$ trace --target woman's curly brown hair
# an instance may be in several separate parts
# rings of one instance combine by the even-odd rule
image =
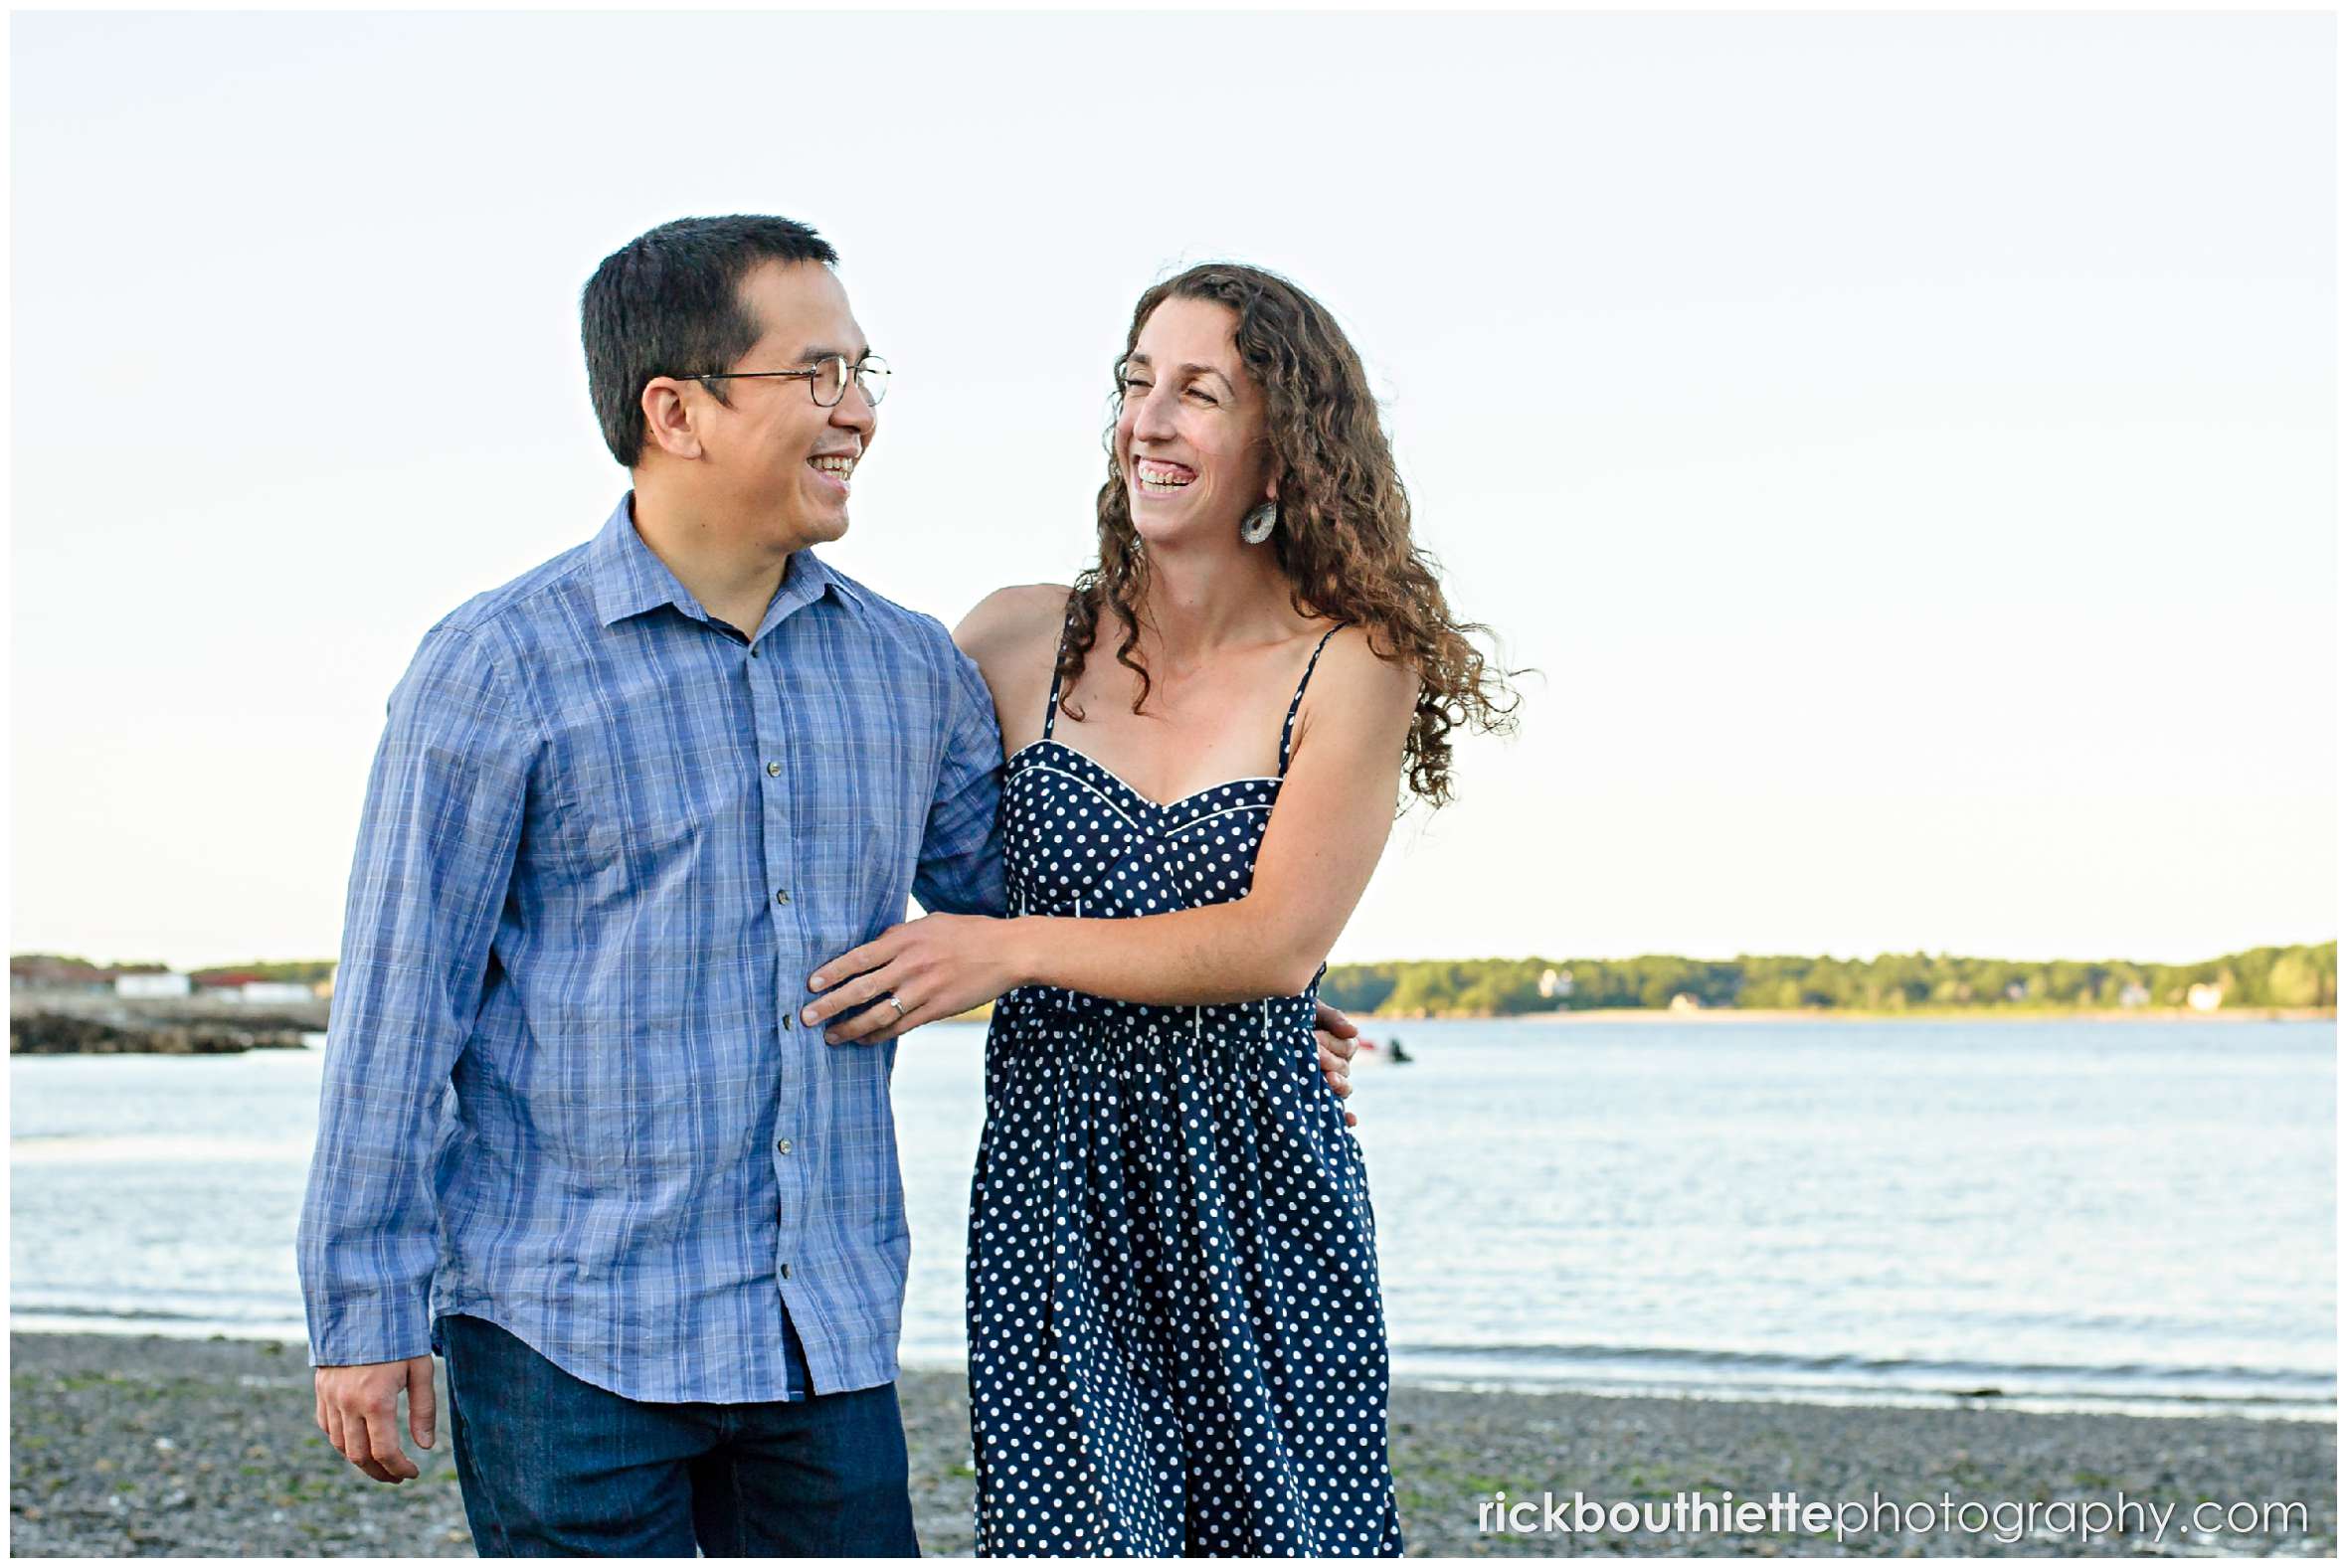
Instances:
[[[1451,730],[1465,723],[1490,733],[1513,730],[1517,694],[1466,636],[1490,627],[1452,619],[1430,557],[1410,542],[1410,509],[1359,358],[1326,308],[1286,278],[1251,266],[1219,261],[1195,266],[1147,290],[1137,303],[1124,353],[1131,355],[1149,315],[1168,298],[1201,299],[1226,305],[1237,317],[1235,341],[1242,365],[1264,392],[1280,517],[1270,544],[1300,613],[1362,625],[1379,658],[1410,660],[1420,673],[1420,691],[1404,754],[1408,790],[1437,808],[1450,799]],[[1116,659],[1142,678],[1134,712],[1146,702],[1151,678],[1136,654],[1147,568],[1116,459],[1112,420],[1109,475],[1098,495],[1098,563],[1077,577],[1058,662],[1062,689],[1070,692],[1097,637],[1104,607],[1123,623]],[[1080,723],[1083,713],[1063,696],[1062,709]]]

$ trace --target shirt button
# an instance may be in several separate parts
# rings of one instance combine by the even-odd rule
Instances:
[[[777,1140],[776,1148],[778,1153],[788,1155],[792,1149],[792,1140],[786,1137]]]
[[[776,894],[776,902],[780,905],[789,905],[791,901],[790,896],[787,890],[778,890]]]
[[[778,762],[769,762],[766,766],[766,772],[769,777],[779,777],[782,771],[782,765]]]

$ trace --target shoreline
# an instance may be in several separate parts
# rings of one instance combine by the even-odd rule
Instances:
[[[1677,1397],[1480,1391],[1397,1381],[1390,1402],[1390,1451],[1409,1553],[1562,1555],[1597,1549],[1631,1555],[2327,1554],[2336,1550],[2336,1424],[2319,1422],[1805,1404]],[[418,1457],[424,1478],[396,1488],[365,1481],[315,1432],[305,1356],[279,1341],[11,1331],[12,1550],[16,1555],[472,1555],[442,1418],[443,1441]],[[1559,1498],[1666,1506],[1681,1493],[1762,1499],[1780,1491],[1853,1509],[1847,1538],[1768,1528],[1595,1534],[1493,1532],[1477,1511],[1504,1489],[1512,1499]],[[930,1556],[972,1551],[967,1383],[960,1372],[910,1368],[900,1378],[917,1526]],[[1986,1509],[2134,1500],[2174,1510],[2163,1531],[2000,1539],[1993,1528],[1936,1522],[1875,1530],[1862,1521],[1870,1494],[1896,1506],[1937,1506],[1943,1493]],[[2199,1500],[2302,1503],[2306,1526],[2188,1534],[2186,1514]]]
[[[1705,1023],[1771,1022],[1840,1023],[1923,1022],[2068,1023],[2178,1023],[2337,1022],[2334,1008],[2235,1008],[2203,1013],[2186,1008],[2144,1008],[2128,1009],[2020,1009],[2016,1008],[1888,1010],[1723,1008],[1598,1008],[1513,1014],[1455,1015],[1354,1015],[1358,1023],[1481,1022],[1550,1024],[1583,1023]]]
[[[2296,1423],[2335,1428],[2340,1420],[2337,1404],[2256,1394],[2241,1397],[2020,1392],[1924,1388],[1907,1386],[1789,1388],[1785,1386],[1603,1379],[1548,1379],[1422,1369],[1405,1360],[1390,1373],[1391,1387],[1429,1392],[1536,1398],[1558,1395],[1815,1406],[1827,1409],[1961,1410],[2059,1416],[2118,1416],[2175,1421],[2218,1419]],[[265,1354],[307,1353],[306,1331],[297,1323],[240,1323],[203,1319],[174,1319],[36,1309],[10,1312],[9,1335],[104,1339],[140,1338],[179,1343],[232,1342],[269,1346]],[[906,1374],[964,1376],[964,1353],[928,1353],[915,1349],[900,1354],[899,1367]]]
[[[1972,1022],[2002,1025],[2061,1023],[2100,1024],[2337,1022],[2335,1008],[2235,1008],[2212,1012],[2150,1007],[2133,1009],[1924,1009],[1902,1010],[1716,1008],[1594,1008],[1512,1014],[1352,1014],[1356,1026],[1390,1032],[1391,1025],[1466,1022],[1532,1026],[1801,1023],[1817,1024],[1945,1023]],[[269,1034],[212,1032],[191,1037],[188,1029],[113,1030],[103,1042],[81,1043],[90,1026],[77,1030],[74,1044],[22,1044],[12,1032],[11,1057],[190,1055],[246,1055],[257,1051],[313,1049],[322,1044],[321,1031]],[[935,1023],[986,1025],[992,1018],[992,1003]]]

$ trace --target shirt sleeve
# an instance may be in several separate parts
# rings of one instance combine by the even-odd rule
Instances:
[[[471,1033],[491,977],[491,946],[511,879],[536,739],[510,704],[497,670],[470,635],[443,624],[428,634],[389,702],[387,727],[372,764],[349,890],[328,1033],[317,1132],[296,1246],[313,1365],[370,1365],[430,1353],[429,1295],[440,1239],[429,1174],[451,1074]]]
[[[948,653],[955,667],[946,744],[916,870],[914,894],[926,912],[999,916],[1005,907],[998,811],[1003,764],[1000,735],[993,699],[974,661],[948,641]]]

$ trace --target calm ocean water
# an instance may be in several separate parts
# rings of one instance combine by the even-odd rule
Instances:
[[[2255,1413],[2336,1419],[2335,1027],[2329,1023],[1454,1023],[1393,1024],[1417,1061],[1356,1072],[1396,1376],[1451,1382],[1904,1403],[1993,1387],[2017,1407]],[[321,1052],[208,1058],[12,1058],[12,1320],[15,1327],[301,1335],[291,1242],[313,1128]],[[982,1030],[941,1024],[902,1046],[894,1088],[915,1245],[904,1353],[915,1364],[958,1363],[963,1350],[961,1263],[969,1177],[981,1124]]]

